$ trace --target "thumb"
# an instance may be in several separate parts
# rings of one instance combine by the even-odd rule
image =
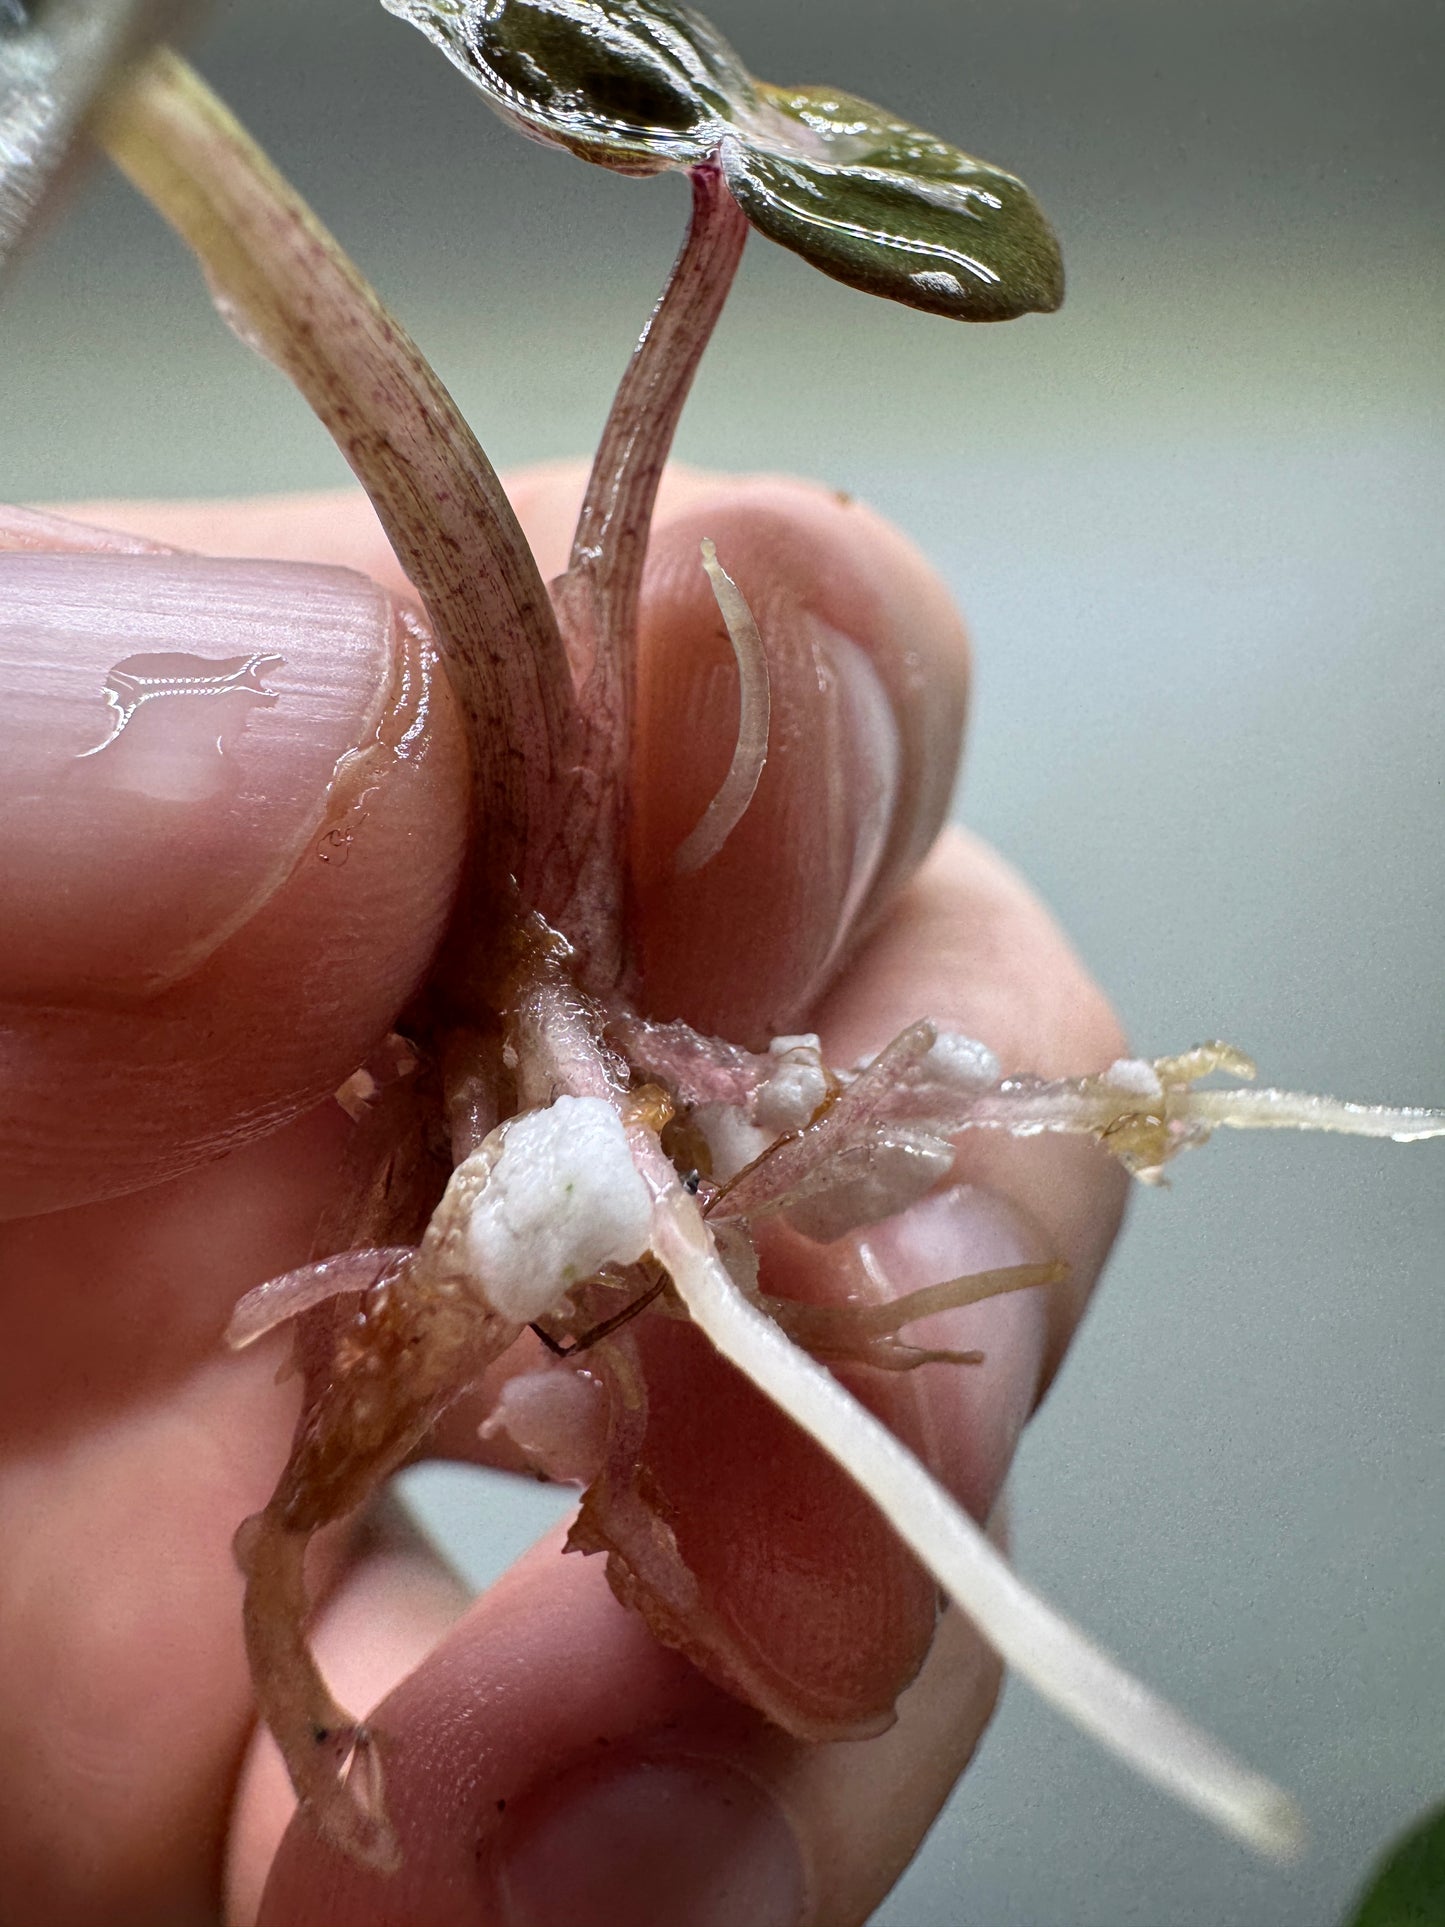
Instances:
[[[0,553],[0,671],[8,697],[0,716],[0,898],[8,908],[0,971],[0,1217],[47,1210],[152,1184],[285,1121],[341,1083],[418,983],[441,932],[458,875],[466,824],[466,747],[432,647],[417,618],[375,584],[349,571],[300,564],[97,552]]]

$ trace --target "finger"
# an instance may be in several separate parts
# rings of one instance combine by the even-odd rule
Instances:
[[[359,1568],[322,1613],[314,1634],[323,1661],[355,1704],[387,1691],[375,1718],[387,1734],[387,1797],[404,1846],[400,1873],[378,1877],[345,1862],[293,1825],[272,1866],[259,1916],[264,1927],[356,1927],[414,1919],[438,1927],[694,1927],[849,1927],[866,1919],[916,1849],[921,1803],[949,1786],[971,1754],[995,1703],[998,1664],[957,1615],[947,1616],[923,1675],[903,1698],[893,1731],[868,1745],[802,1747],[648,1640],[638,1621],[615,1603],[594,1566],[559,1558],[554,1534],[448,1631],[423,1668],[392,1690],[395,1671],[413,1649],[396,1616],[406,1613],[419,1641],[436,1625],[390,1576]],[[291,1801],[274,1749],[262,1735],[242,1772],[228,1927],[251,1927],[255,1868]],[[911,1784],[914,1798],[886,1797]]]
[[[923,858],[947,811],[961,742],[968,683],[967,638],[946,590],[913,545],[865,507],[810,484],[770,477],[725,478],[670,468],[660,492],[643,589],[633,790],[635,921],[648,1008],[748,1042],[793,1028],[853,942]],[[356,496],[283,499],[214,512],[189,506],[95,504],[87,512],[163,540],[237,553],[332,554],[393,584],[400,578],[368,506]],[[757,618],[770,664],[773,711],[767,763],[750,809],[716,858],[695,875],[678,875],[675,854],[720,785],[735,748],[737,701],[732,652],[699,556],[702,537],[710,536]],[[578,464],[558,464],[508,477],[509,491],[545,576],[563,569],[586,475]]]
[[[6,805],[0,883],[9,918],[0,979],[0,1215],[40,1211],[153,1183],[299,1114],[351,1072],[418,982],[441,934],[460,863],[466,811],[466,746],[427,639],[403,607],[361,577],[334,569],[177,556],[0,554],[0,643],[9,697],[0,724],[0,787]]]
[[[298,1388],[274,1382],[283,1344],[235,1358],[220,1342],[228,1307],[241,1290],[306,1255],[320,1202],[335,1182],[339,1114],[331,1107],[152,1192],[0,1225],[0,1274],[6,1286],[7,1341],[0,1367],[0,1545],[0,1644],[17,1660],[0,1675],[0,1912],[18,1924],[105,1921],[114,1927],[210,1917],[223,1821],[241,1745],[254,1714],[241,1637],[241,1581],[229,1549],[238,1520],[264,1502],[286,1453]]]
[[[941,826],[955,779],[967,690],[967,648],[961,624],[937,577],[905,540],[862,506],[790,482],[759,480],[701,491],[663,518],[652,541],[642,614],[633,857],[645,1003],[657,1016],[678,1016],[743,1042],[795,1028],[861,929],[919,862]],[[716,793],[732,757],[736,732],[736,671],[698,551],[706,535],[751,605],[769,661],[772,703],[768,758],[751,805],[714,859],[694,874],[678,874],[676,851]]]
[[[840,1507],[829,1467],[787,1426],[771,1431],[715,1359],[691,1354],[647,1375],[646,1398],[664,1412],[666,1433],[645,1443],[646,1477],[671,1528],[706,1567],[696,1616],[729,1628],[730,1651],[700,1654],[706,1673],[659,1649],[607,1591],[597,1566],[538,1551],[469,1614],[376,1715],[387,1740],[388,1794],[407,1858],[396,1881],[377,1880],[338,1860],[298,1824],[287,1834],[262,1917],[269,1927],[407,1918],[575,1927],[606,1921],[845,1923],[864,1920],[931,1821],[989,1716],[998,1669],[967,1627],[948,1617],[892,1730],[859,1743],[810,1746],[791,1738],[706,1680],[730,1672],[740,1650],[816,1708],[839,1683],[872,1693],[890,1663],[897,1692],[920,1657],[881,1606],[891,1581],[861,1515]],[[1036,1143],[983,1156],[964,1140],[958,1187],[866,1237],[887,1286],[896,1291],[979,1266],[1064,1254],[1075,1267],[1068,1294],[1037,1288],[949,1315],[945,1343],[982,1346],[983,1367],[923,1367],[892,1414],[976,1513],[988,1510],[1049,1361],[1051,1324],[1062,1337],[1093,1281],[1119,1214],[1120,1184],[1106,1160],[1086,1150],[1039,1163]],[[951,839],[900,901],[895,919],[866,946],[819,1015],[827,1045],[847,1055],[872,1050],[922,1009],[990,1041],[1012,1062],[1055,1073],[1095,1067],[1119,1049],[1114,1019],[1044,911],[989,852]],[[810,1289],[809,1265],[796,1252],[778,1257],[769,1288]],[[851,1275],[836,1245],[817,1255],[836,1281]]]
[[[293,1825],[275,1862],[260,1917],[267,1927],[416,1920],[443,1927],[462,1922],[624,1927],[665,1918],[678,1927],[746,1920],[753,1927],[799,1919],[808,1876],[798,1829],[767,1782],[784,1772],[797,1750],[650,1640],[638,1621],[616,1605],[594,1567],[558,1558],[554,1536],[476,1604],[427,1662],[378,1710],[385,1732],[388,1799],[403,1844],[403,1866],[396,1876],[371,1875],[318,1846],[305,1829]],[[337,1672],[345,1669],[343,1616],[357,1607],[344,1591],[317,1628],[318,1647]],[[242,1806],[253,1791],[249,1773],[242,1781]]]

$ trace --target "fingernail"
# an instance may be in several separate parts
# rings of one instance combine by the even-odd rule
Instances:
[[[917,1321],[900,1334],[905,1342],[922,1347],[983,1351],[982,1365],[930,1364],[913,1375],[920,1398],[924,1454],[937,1476],[978,1520],[986,1518],[1002,1485],[1018,1439],[1033,1408],[1047,1335],[1047,1286],[1037,1286],[992,1297]],[[979,1186],[962,1185],[929,1197],[869,1231],[858,1247],[865,1266],[887,1298],[982,1271],[1047,1262],[1056,1256],[1042,1230],[1008,1200]]]
[[[577,1766],[509,1809],[495,1838],[494,1868],[499,1919],[507,1927],[714,1927],[797,1927],[806,1918],[807,1884],[802,1853],[791,1827],[770,1794],[749,1776],[719,1759],[633,1756]]]
[[[827,970],[850,933],[877,874],[892,833],[901,780],[902,746],[898,721],[879,672],[861,645],[832,625],[813,616],[814,644],[822,679],[833,687],[833,704],[823,712],[837,735],[837,752],[827,757],[827,780],[837,788],[832,815],[842,833],[846,865],[838,912],[838,935],[823,969]]]
[[[152,993],[191,972],[265,903],[326,825],[344,759],[377,736],[399,651],[399,611],[382,590],[349,570],[165,555],[0,554],[0,820],[0,898],[7,910],[0,996],[29,1001],[120,1001]]]
[[[771,712],[767,757],[753,802],[710,862],[679,875],[675,852],[695,827],[728,768],[734,744],[720,718],[732,719],[736,670],[714,652],[710,660],[655,656],[642,707],[638,922],[648,1004],[659,1014],[682,1015],[703,1029],[750,1039],[794,1028],[828,980],[878,877],[894,834],[904,765],[902,737],[887,685],[861,643],[824,618],[784,600],[775,611],[761,597],[756,613],[770,646]]]

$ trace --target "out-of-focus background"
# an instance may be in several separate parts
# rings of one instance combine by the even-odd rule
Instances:
[[[916,535],[957,589],[978,642],[978,695],[962,813],[1034,876],[1150,1052],[1221,1034],[1255,1051],[1272,1081],[1403,1101],[1445,1101],[1441,1006],[1445,567],[1445,381],[1440,338],[1445,160],[1445,14],[1430,0],[1013,0],[987,8],[956,0],[714,0],[714,16],[757,72],[778,80],[825,79],[879,99],[1027,178],[1063,236],[1071,291],[1060,316],[975,332],[848,293],[756,239],[682,431],[680,453],[698,463],[808,471],[871,500]],[[880,1920],[893,1927],[1317,1927],[1337,1920],[1376,1848],[1445,1787],[1444,1151],[1252,1138],[1220,1142],[1145,1197],[1068,1371],[1025,1444],[1013,1489],[1019,1563],[1148,1678],[1301,1794],[1315,1829],[1308,1860],[1284,1872],[1261,1865],[1131,1779],[1015,1687],[965,1784]],[[195,56],[403,313],[500,464],[585,450],[680,233],[686,195],[677,180],[627,183],[518,141],[419,38],[367,0],[231,0],[194,44]],[[28,263],[5,301],[0,489],[13,498],[294,489],[342,480],[340,461],[286,385],[224,334],[178,246],[118,184],[97,177]],[[561,1507],[560,1496],[435,1470],[412,1489],[471,1573],[484,1579]]]

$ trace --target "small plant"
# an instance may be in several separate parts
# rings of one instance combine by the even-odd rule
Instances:
[[[559,1351],[582,1346],[611,1389],[607,1467],[585,1501],[578,1543],[614,1554],[652,1625],[731,1678],[717,1629],[670,1619],[665,1574],[635,1535],[638,1415],[647,1400],[631,1320],[685,1317],[844,1468],[1011,1667],[1140,1770],[1267,1852],[1289,1853],[1301,1831],[1292,1802],[1161,1704],[1024,1586],[971,1519],[818,1358],[903,1370],[946,1355],[907,1344],[907,1327],[931,1311],[1059,1278],[1048,1264],[959,1279],[868,1311],[795,1307],[761,1290],[752,1229],[774,1215],[821,1243],[904,1209],[948,1172],[953,1135],[971,1129],[1085,1134],[1145,1181],[1218,1127],[1338,1130],[1403,1141],[1445,1134],[1445,1113],[1381,1109],[1264,1089],[1199,1087],[1214,1072],[1249,1081],[1249,1061],[1221,1044],[1056,1082],[1006,1074],[985,1044],[916,1021],[866,1066],[830,1067],[808,1035],[753,1050],[651,1017],[629,921],[626,830],[639,586],[658,480],[692,379],[753,226],[843,282],[953,319],[998,320],[1058,306],[1063,279],[1055,237],[1020,182],[863,101],[822,88],[778,89],[753,79],[707,22],[658,0],[388,0],[524,132],[626,174],[681,168],[692,178],[692,222],[670,278],[620,385],[593,467],[566,574],[545,586],[486,458],[419,352],[289,187],[182,61],[161,55],[111,101],[101,132],[114,158],[196,249],[224,315],[294,380],[354,466],[425,605],[472,730],[476,805],[474,850],[445,961],[396,1045],[343,1090],[356,1122],[354,1211],[312,1263],[247,1295],[230,1325],[235,1346],[297,1319],[307,1390],[291,1457],[270,1504],[238,1532],[248,1648],[258,1699],[312,1823],[354,1858],[385,1870],[399,1862],[383,1790],[387,1736],[364,1728],[334,1702],[306,1646],[305,1550],[314,1532],[357,1507],[421,1440],[442,1410],[531,1324]],[[769,749],[768,662],[741,584],[707,542],[701,555],[737,660],[740,720],[732,768],[675,858],[683,871],[709,864],[746,814]]]

